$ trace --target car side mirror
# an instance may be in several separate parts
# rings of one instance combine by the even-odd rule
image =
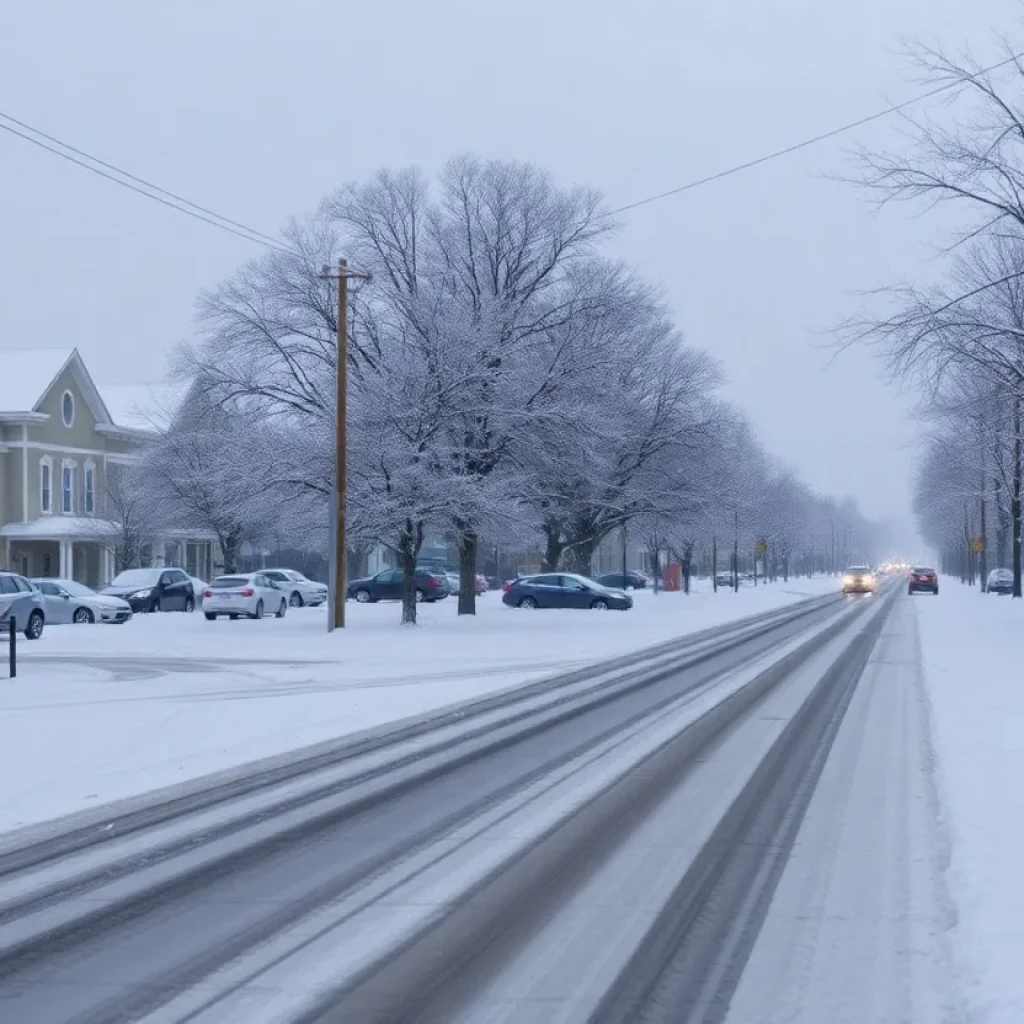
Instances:
[[[70,600],[70,595],[67,593],[62,593],[62,597],[65,601]]]

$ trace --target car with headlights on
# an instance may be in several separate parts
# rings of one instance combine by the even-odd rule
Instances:
[[[108,595],[101,595],[91,588],[74,580],[54,578],[34,578],[31,583],[42,596],[47,623],[55,624],[83,624],[102,623],[123,624],[133,617],[132,608],[128,602],[120,598]]]
[[[99,591],[100,595],[117,597],[127,601],[134,613],[170,611],[192,612],[195,607],[195,595],[191,578],[181,568],[165,567],[125,569]]]
[[[517,579],[509,584],[502,599],[507,606],[525,609],[560,609],[629,610],[634,606],[632,597],[620,590],[606,587],[594,580],[580,575],[568,573],[543,573]]]
[[[261,619],[268,614],[282,619],[285,615],[289,604],[288,594],[261,572],[220,575],[210,582],[203,594],[203,611],[207,620],[212,621],[224,615],[233,620],[243,617]]]
[[[877,588],[876,578],[872,570],[869,566],[858,565],[849,567],[844,573],[842,583],[842,594],[863,593],[875,593]]]

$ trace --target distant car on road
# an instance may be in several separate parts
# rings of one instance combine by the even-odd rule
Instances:
[[[935,595],[939,594],[939,584],[936,571],[928,567],[911,567],[908,579],[908,594],[912,595],[918,592],[929,592]]]
[[[346,597],[361,603],[375,603],[382,600],[400,600],[402,596],[403,574],[401,569],[384,570],[374,576],[351,581],[347,586]],[[441,600],[449,595],[450,589],[447,577],[442,571],[416,568],[414,580],[416,601],[429,603]]]
[[[986,589],[988,593],[993,593],[1001,595],[1012,595],[1013,587],[1013,573],[1010,569],[998,568],[990,572],[987,580]]]
[[[501,599],[508,606],[526,609],[550,608],[573,609],[627,610],[633,607],[633,599],[622,591],[606,587],[594,580],[576,574],[560,573],[546,573],[516,580],[511,583]]]
[[[13,618],[17,629],[23,632],[27,639],[35,640],[41,636],[45,625],[46,617],[42,596],[24,576],[6,571],[0,570],[0,631],[8,632]]]
[[[153,567],[125,569],[108,584],[99,591],[100,595],[117,597],[127,601],[134,612],[184,611],[191,612],[195,609],[195,595],[191,578],[180,568]]]
[[[328,601],[328,587],[324,584],[310,580],[301,573],[293,569],[272,568],[262,570],[263,575],[273,582],[288,595],[288,602],[291,607],[318,606]]]
[[[847,569],[843,576],[842,585],[842,594],[861,593],[875,593],[877,588],[876,578],[870,567],[858,564]]]
[[[603,574],[597,578],[597,582],[604,586],[614,589],[624,590],[635,589],[646,589],[650,584],[650,579],[643,573],[633,570],[628,570],[625,574],[620,571]]]
[[[132,618],[133,614],[130,604],[121,598],[99,594],[91,588],[73,580],[52,578],[35,578],[30,582],[42,595],[46,619],[51,624],[125,623]]]
[[[242,616],[261,620],[265,615],[273,615],[277,618],[284,618],[288,607],[288,595],[261,572],[220,575],[209,584],[203,595],[204,601],[203,611],[207,620],[213,621],[223,614],[234,620]]]

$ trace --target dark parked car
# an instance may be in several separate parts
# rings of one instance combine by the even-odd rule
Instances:
[[[621,571],[604,574],[597,578],[597,582],[608,588],[624,590],[633,589],[646,589],[650,584],[650,580],[646,575],[634,570],[628,570],[625,574]]]
[[[196,602],[196,597],[191,579],[182,569],[161,567],[127,569],[118,574],[112,581],[101,589],[99,593],[120,598],[128,602],[134,613],[147,612],[174,611],[193,612]]]
[[[987,592],[1002,595],[1012,595],[1013,589],[1013,573],[1010,569],[996,568],[989,574],[986,587]]]
[[[16,628],[24,632],[27,639],[37,639],[41,636],[45,623],[45,612],[41,594],[33,588],[28,579],[17,574],[0,570],[0,632],[7,632],[10,628],[11,617],[15,620]]]
[[[346,597],[361,603],[374,603],[381,600],[400,600],[402,596],[403,572],[397,569],[383,571],[374,576],[352,581],[347,586]],[[449,596],[449,585],[446,576],[443,572],[417,568],[415,574],[416,600],[420,602],[433,602]]]
[[[514,607],[529,609],[544,608],[629,610],[633,605],[633,599],[621,591],[602,586],[599,582],[576,574],[550,573],[521,578],[511,582],[502,599],[505,604]]]
[[[936,570],[926,567],[913,567],[910,571],[908,583],[908,593],[912,595],[918,592],[929,592],[937,596],[940,591]]]

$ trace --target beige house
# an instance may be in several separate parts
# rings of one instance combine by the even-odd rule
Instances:
[[[101,585],[115,575],[114,552],[120,525],[108,516],[106,481],[119,467],[132,464],[138,447],[150,433],[146,428],[121,422],[129,417],[111,412],[76,350],[33,349],[29,350],[0,350],[0,564],[28,576],[68,577],[92,586]],[[208,580],[213,570],[214,540],[202,531],[181,531],[153,538],[143,547],[142,564],[183,566],[191,574]]]

